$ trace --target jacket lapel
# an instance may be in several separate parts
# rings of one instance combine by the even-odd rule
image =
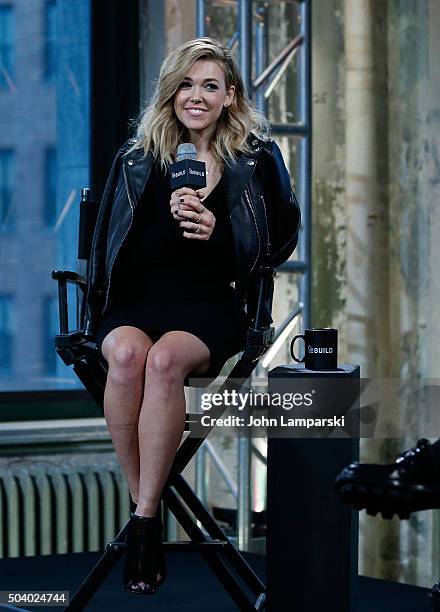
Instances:
[[[240,201],[242,195],[252,176],[257,164],[256,160],[250,157],[241,156],[234,162],[225,164],[224,177],[224,181],[227,205],[230,215],[235,207]]]
[[[153,156],[149,152],[145,158],[144,155],[143,148],[135,151],[130,155],[124,159],[124,163],[127,175],[129,192],[132,197],[132,201],[137,205],[141,199],[151,172]]]

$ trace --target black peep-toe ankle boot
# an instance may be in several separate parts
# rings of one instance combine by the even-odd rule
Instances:
[[[156,593],[158,588],[165,580],[167,571],[162,541],[162,521],[160,516],[150,517],[142,517],[131,512],[127,533],[126,548],[126,557],[123,575],[123,590],[128,592],[147,595]],[[144,582],[145,586],[138,585],[140,581]]]

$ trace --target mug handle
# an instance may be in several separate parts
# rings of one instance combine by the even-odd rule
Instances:
[[[305,339],[304,335],[299,334],[301,335],[296,335],[291,342],[290,347],[290,353],[292,357],[295,361],[299,363],[303,363],[305,359],[305,354],[304,356],[301,360],[297,359],[294,353],[294,344],[297,338],[302,338],[304,341],[305,343]]]

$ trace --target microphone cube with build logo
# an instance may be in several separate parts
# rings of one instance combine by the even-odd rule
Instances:
[[[205,163],[197,160],[185,159],[170,165],[170,185],[172,191],[184,187],[188,187],[196,190],[206,187],[206,167]]]

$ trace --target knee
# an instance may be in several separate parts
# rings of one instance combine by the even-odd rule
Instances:
[[[121,341],[114,346],[110,352],[109,357],[109,370],[108,375],[118,382],[123,382],[132,381],[143,375],[145,365],[145,361],[147,352],[145,348],[134,343],[130,343],[126,341]]]
[[[159,379],[169,383],[182,381],[183,379],[182,365],[176,355],[170,348],[160,347],[155,348],[153,345],[147,356],[146,365],[146,376],[150,378]]]

